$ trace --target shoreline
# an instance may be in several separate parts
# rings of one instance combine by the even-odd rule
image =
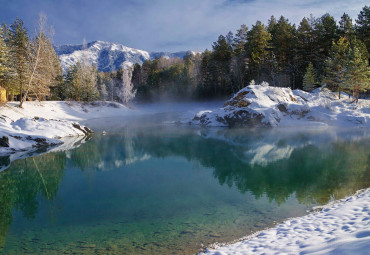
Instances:
[[[345,198],[333,201],[325,205],[314,207],[310,213],[304,216],[288,219],[270,228],[255,232],[255,233],[227,243],[216,243],[211,245],[204,250],[198,253],[198,255],[215,254],[213,255],[234,254],[280,254],[278,253],[290,254],[368,254],[365,252],[370,250],[370,188],[359,190],[354,194]]]
[[[89,103],[60,101],[26,101],[23,108],[18,108],[18,102],[10,102],[0,107],[0,155],[2,159],[0,163],[0,171],[7,169],[14,160],[37,154],[41,151],[46,152],[60,148],[67,149],[74,146],[74,140],[83,140],[94,132],[80,122],[95,118],[120,116],[124,116],[132,113],[134,111],[122,105],[114,102],[93,102]]]
[[[301,217],[288,219],[283,222],[272,227],[224,244],[215,243],[199,254],[260,253],[275,253],[284,252],[290,254],[296,254],[302,248],[304,253],[308,249],[314,250],[313,252],[320,254],[320,250],[315,250],[316,249],[303,241],[308,237],[303,234],[303,239],[296,238],[294,234],[289,231],[295,227],[299,229],[301,234],[306,228],[310,229],[312,227],[308,226],[302,227],[298,224],[307,217],[311,217],[322,212],[329,212],[338,208],[340,204],[345,204],[350,200],[356,200],[364,194],[367,194],[367,200],[363,202],[367,209],[365,218],[368,223],[362,223],[370,229],[370,188],[368,188],[360,194],[356,194],[330,203],[319,208],[324,208],[318,212],[312,212]],[[128,117],[136,115],[140,115],[144,112],[153,114],[157,113],[153,108],[151,112],[129,109],[122,105],[110,105],[110,102],[85,104],[74,102],[49,101],[45,102],[26,102],[25,109],[20,109],[13,106],[6,107],[7,110],[2,111],[0,117],[5,116],[13,122],[20,120],[33,124],[45,121],[50,130],[50,122],[55,122],[60,126],[61,124],[78,122],[79,123],[95,119],[121,117]],[[342,231],[342,235],[330,237],[329,234],[321,239],[331,238],[331,242],[340,245],[344,236],[355,241],[365,241],[366,248],[361,248],[360,252],[370,247],[370,231],[357,233],[355,228],[353,230],[348,222],[342,222],[342,224],[331,229],[332,232],[338,231]],[[86,136],[82,135],[66,136],[66,140],[70,139],[72,143],[53,146],[49,146],[50,150],[66,149],[75,146],[74,136],[78,144]],[[287,242],[279,243],[281,241],[277,235],[277,232],[288,235],[300,246],[298,248],[293,245],[287,245]],[[23,150],[19,155],[14,152],[10,152],[10,161],[13,161],[26,155],[28,151]],[[35,137],[45,133],[45,129],[41,131],[37,129],[28,129],[24,136],[33,135],[29,132],[35,132]],[[62,141],[63,137],[51,137],[57,135],[58,129],[57,132],[49,132],[50,137],[43,136],[51,141]],[[292,250],[285,250],[275,249],[271,245],[271,240],[283,249],[287,247]],[[322,232],[311,230],[314,234],[327,234],[324,227]],[[314,219],[303,223],[307,225],[316,223]],[[368,129],[368,126],[355,126],[355,128]],[[330,126],[325,126],[321,125],[316,128],[330,128]],[[340,126],[336,128],[343,128],[348,129],[348,126]],[[7,168],[0,165],[0,171]],[[0,123],[0,129],[6,125]],[[36,147],[27,147],[32,151]],[[320,237],[313,240],[319,242]],[[342,228],[346,226],[347,232]],[[32,114],[37,112],[37,117]],[[0,139],[1,135],[3,130],[0,130]],[[4,152],[0,149],[0,155]],[[248,250],[251,246],[254,250]],[[325,247],[326,251],[331,247]],[[274,127],[277,128],[287,128],[285,127]],[[262,243],[257,240],[263,240]],[[19,132],[25,131],[21,129]]]

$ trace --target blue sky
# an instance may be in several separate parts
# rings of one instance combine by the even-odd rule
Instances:
[[[164,51],[195,50],[200,51],[210,47],[220,34],[225,34],[229,31],[234,31],[239,28],[241,24],[245,24],[249,27],[258,20],[266,23],[271,15],[279,16],[283,15],[291,21],[297,24],[304,16],[308,17],[312,13],[316,18],[328,12],[338,20],[345,11],[355,20],[362,7],[366,5],[369,1],[357,0],[298,0],[294,1],[288,0],[0,0],[0,21],[9,24],[13,22],[16,17],[23,19],[31,35],[35,29],[39,13],[43,12],[48,18],[48,23],[55,29],[54,43],[58,45],[65,44],[81,44],[84,39],[88,42],[98,40],[120,43],[130,47],[152,51]]]

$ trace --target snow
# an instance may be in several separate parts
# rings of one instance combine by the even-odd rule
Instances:
[[[370,100],[361,98],[357,104],[353,103],[353,99],[351,99],[343,92],[340,100],[335,93],[331,92],[325,88],[316,89],[311,93],[305,92],[301,90],[292,90],[288,88],[271,87],[263,84],[261,85],[249,85],[238,92],[220,108],[203,110],[196,114],[192,123],[204,126],[230,126],[235,123],[231,123],[230,119],[239,121],[238,123],[245,126],[258,124],[261,126],[271,127],[308,126],[353,126],[370,127]],[[254,122],[248,122],[248,118],[254,120]]]
[[[113,102],[102,102],[82,103],[70,101],[46,101],[42,102],[34,101],[26,101],[23,108],[18,107],[19,102],[9,102],[0,108],[0,139],[4,136],[8,137],[9,141],[9,147],[0,147],[0,155],[6,155],[21,151],[32,151],[34,148],[43,144],[60,144],[65,143],[63,137],[82,136],[86,135],[82,131],[72,126],[88,120],[92,123],[95,122],[101,123],[97,126],[105,126],[110,125],[109,118],[115,117],[119,117],[119,124],[133,116],[153,115],[161,113],[172,113],[182,120],[186,120],[202,108],[205,104],[201,103],[196,104],[190,103],[161,103],[140,105],[133,109],[127,107],[121,104]],[[44,139],[40,145],[35,139],[37,138]],[[101,121],[102,118],[107,118],[107,121]],[[71,146],[64,145],[67,149]],[[211,103],[205,105],[215,105]],[[113,124],[118,126],[118,123]],[[76,143],[71,142],[72,145]]]
[[[45,101],[41,102],[37,101],[29,102],[31,101],[26,101],[23,108],[18,108],[19,102],[8,102],[5,107],[0,107],[0,115],[4,115],[14,120],[24,117],[34,118],[35,116],[47,119],[56,119],[74,121],[79,121],[96,118],[109,117],[122,116],[130,114],[134,111],[121,104],[113,102],[104,102],[82,103],[71,101]]]
[[[73,65],[82,60],[83,56],[86,58],[89,63],[96,65],[99,71],[109,72],[118,70],[120,68],[125,68],[130,67],[137,63],[142,64],[147,60],[151,60],[163,56],[167,58],[173,58],[177,57],[182,58],[186,55],[187,51],[175,52],[176,53],[162,52],[150,52],[132,48],[119,44],[101,41],[95,41],[87,44],[85,49],[82,45],[68,45],[56,46],[55,49],[60,59],[63,70],[66,71],[69,66]],[[194,52],[190,51],[192,54],[196,54]]]
[[[302,217],[289,219],[278,225],[272,228],[258,232],[244,238],[236,243],[222,246],[215,244],[213,248],[206,250],[203,254],[212,254],[216,255],[229,254],[369,254],[370,248],[370,188],[359,192],[352,196],[332,203],[322,207],[321,210]]]
[[[61,145],[58,149],[70,149],[83,139],[80,138],[69,139],[65,137],[84,137],[87,133],[86,128],[77,122],[89,119],[129,115],[136,112],[120,104],[111,102],[103,102],[85,103],[53,101],[39,102],[24,102],[24,108],[19,108],[17,102],[10,102],[0,108],[0,138],[4,139],[8,139],[8,147],[0,147],[0,155],[11,156],[10,161],[28,156],[38,148],[46,146]],[[0,166],[0,170],[5,169],[4,166]]]

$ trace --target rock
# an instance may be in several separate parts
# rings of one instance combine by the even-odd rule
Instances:
[[[231,127],[247,127],[264,126],[268,127],[271,125],[263,123],[262,120],[264,119],[264,115],[260,113],[257,113],[247,109],[243,110],[237,110],[224,116],[224,124],[225,122]],[[220,122],[218,119],[217,120]]]
[[[12,137],[18,140],[21,140],[23,138],[21,136],[13,135],[9,135]]]
[[[0,147],[9,147],[9,138],[7,136],[4,136],[0,137]]]
[[[207,116],[205,112],[204,114],[203,114],[200,116],[195,116],[193,120],[198,121],[200,122],[198,123],[202,126],[208,126],[206,125],[210,124],[210,120]]]
[[[294,96],[290,95],[290,100],[296,103],[298,103],[298,101]]]
[[[289,112],[288,111],[285,105],[280,103],[280,104],[277,105],[277,107],[279,110],[280,111],[285,113]]]
[[[36,145],[32,146],[35,147],[42,147],[52,145],[48,143],[46,139],[47,138],[33,138],[32,140],[36,142]]]
[[[109,107],[117,108],[121,107],[116,103],[111,102],[111,103],[108,104]]]
[[[193,121],[199,121],[200,119],[200,117],[196,115],[193,119]]]
[[[93,131],[86,126],[84,126],[85,131],[89,134],[95,133]]]
[[[230,100],[226,102],[225,101],[224,107],[228,106],[241,107],[246,107],[250,105],[251,103],[243,98],[248,94],[251,93],[253,94],[253,91],[240,91],[235,97]]]
[[[85,126],[81,127],[78,123],[72,123],[72,126],[77,129],[81,131],[86,135],[92,134],[93,132],[92,130]]]
[[[305,95],[305,92],[294,92],[289,88],[285,88],[265,86],[266,85],[250,85],[242,89],[233,96],[230,100],[226,101],[221,109],[216,109],[213,111],[201,111],[193,118],[192,123],[204,126],[218,126],[241,127],[273,127],[278,126],[282,118],[287,115],[296,115],[291,118],[302,118],[307,114],[305,101],[300,98],[300,95]]]

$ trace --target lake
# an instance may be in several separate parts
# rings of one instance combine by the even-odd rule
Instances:
[[[0,173],[0,244],[1,254],[160,254],[194,254],[204,247],[215,242],[229,242],[251,233],[274,225],[288,218],[305,215],[314,207],[351,194],[360,189],[370,187],[370,133],[368,129],[291,128],[259,129],[205,129],[183,125],[166,124],[169,115],[164,114],[156,117],[162,121],[148,121],[151,117],[133,120],[114,118],[94,120],[88,123],[98,132],[65,151],[57,150],[12,162],[9,168]]]

